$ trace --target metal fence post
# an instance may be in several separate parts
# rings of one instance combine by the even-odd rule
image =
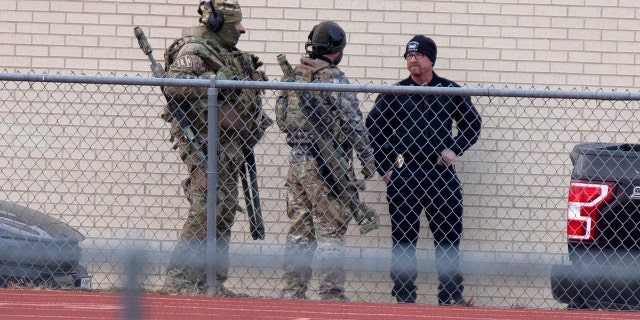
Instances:
[[[217,262],[216,252],[217,222],[217,180],[218,176],[217,167],[217,149],[218,133],[217,135],[218,120],[217,113],[218,109],[218,105],[217,101],[218,93],[215,76],[211,76],[211,84],[208,90],[208,114],[207,118],[208,128],[208,132],[207,137],[208,141],[207,150],[208,148],[207,159],[207,252],[206,256],[207,262],[207,278],[208,294],[213,296],[217,293],[216,290],[217,280],[216,276]]]

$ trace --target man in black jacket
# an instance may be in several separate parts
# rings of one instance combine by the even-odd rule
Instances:
[[[438,292],[439,305],[469,305],[472,301],[464,300],[459,246],[462,230],[462,186],[456,175],[454,167],[455,159],[475,143],[480,135],[481,117],[467,96],[442,96],[411,94],[381,94],[377,99],[374,107],[366,119],[366,123],[374,153],[377,170],[387,185],[387,197],[392,228],[392,261],[390,274],[394,284],[392,294],[400,303],[415,303],[417,287],[415,283],[417,275],[416,246],[419,236],[421,211],[425,209],[430,229],[433,234],[439,283]],[[396,84],[404,86],[460,87],[456,83],[438,76],[433,70],[437,54],[437,46],[433,40],[422,35],[415,35],[407,44],[404,56],[410,76]],[[455,137],[453,133],[454,120],[456,131]]]

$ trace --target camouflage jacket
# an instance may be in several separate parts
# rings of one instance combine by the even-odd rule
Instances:
[[[165,59],[168,77],[184,79],[208,79],[215,75],[218,80],[266,80],[264,73],[258,69],[262,64],[255,55],[243,52],[234,47],[226,48],[220,45],[216,40],[216,34],[203,27],[194,27],[185,29],[183,36],[168,47],[165,53]],[[234,90],[220,90],[218,119],[222,132],[229,131],[240,132],[242,137],[247,139],[256,134],[256,130],[260,128],[263,117],[261,95],[261,91],[252,89]],[[201,87],[168,87],[166,91],[181,107],[190,119],[194,127],[201,136],[206,137],[207,131],[206,118],[207,102],[207,88]],[[166,112],[163,117],[167,117]]]
[[[329,125],[334,128],[333,137],[344,152],[343,156],[351,158],[354,150],[363,165],[373,160],[373,151],[369,145],[369,141],[356,93],[352,92],[318,91],[312,93],[331,113],[331,120],[335,122]],[[286,114],[285,110],[285,117],[299,123],[287,126],[283,121],[279,121],[280,128],[287,134],[287,144],[292,147],[291,151],[290,160],[296,162],[314,159],[313,146],[313,138],[309,129],[312,124],[306,123],[304,117],[298,115]],[[296,74],[302,75],[295,81],[303,81],[321,83],[348,84],[349,82],[345,74],[337,67],[325,61],[317,59],[302,58],[300,63],[296,68]],[[296,112],[300,112],[298,108],[289,104],[300,102],[287,99],[287,94],[281,93],[277,108]],[[277,111],[278,116],[282,117],[282,112]]]

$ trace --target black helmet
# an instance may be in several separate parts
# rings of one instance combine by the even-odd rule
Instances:
[[[332,21],[325,21],[315,26],[314,26],[308,36],[308,40],[305,46],[305,49],[310,58],[316,58],[325,54],[330,54],[342,51],[346,45],[346,35],[343,29],[336,23]]]

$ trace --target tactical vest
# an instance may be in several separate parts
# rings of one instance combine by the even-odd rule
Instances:
[[[236,50],[229,51],[215,42],[196,33],[195,35],[188,35],[175,41],[168,48],[165,52],[166,69],[173,64],[177,55],[184,46],[189,44],[193,45],[193,54],[201,58],[207,65],[207,69],[202,71],[216,72],[216,78],[223,80],[266,80],[264,72],[256,70],[261,64],[256,56]],[[230,90],[220,90],[219,98],[218,120],[223,135],[227,130],[230,137],[238,136],[232,132],[240,133],[240,137],[244,139],[247,146],[251,148],[260,140],[271,121],[262,110],[261,90],[254,89]],[[185,101],[183,108],[186,112],[193,106],[190,102]]]
[[[285,132],[308,131],[312,131],[312,126],[301,109],[301,101],[297,93],[292,90],[287,91],[281,91],[276,106],[276,122],[281,131]],[[312,82],[316,81],[322,83],[327,82],[333,74],[339,72],[339,69],[334,67],[323,61],[319,60],[307,60],[307,63],[302,63],[295,68],[294,72],[294,76],[292,80],[296,82]]]

